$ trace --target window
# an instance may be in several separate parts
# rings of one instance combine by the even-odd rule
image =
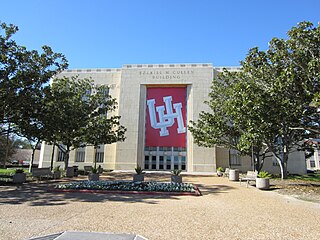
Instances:
[[[239,153],[238,151],[234,149],[230,149],[230,163],[231,167],[232,165],[236,166],[240,166],[241,164]]]
[[[145,147],[144,156],[144,165],[145,169],[152,170],[171,170],[175,169],[186,170],[186,148],[180,147],[174,147],[152,146],[148,146],[150,147]]]
[[[315,165],[315,161],[314,160],[310,160],[310,166],[311,168],[315,168],[316,166]]]
[[[182,170],[186,170],[186,158],[187,157],[183,156],[181,158],[181,168]]]
[[[85,160],[85,148],[83,147],[81,147],[77,149],[76,150],[75,162],[84,162]]]
[[[60,144],[58,148],[58,153],[57,162],[63,162],[65,158],[65,153],[59,148],[65,149],[65,146],[61,144]]]
[[[96,150],[95,159],[96,162],[99,163],[103,163],[104,161],[104,145],[99,145]]]

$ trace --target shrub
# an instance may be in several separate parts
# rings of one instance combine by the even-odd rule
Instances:
[[[222,172],[224,172],[224,168],[223,167],[219,167],[215,170]]]
[[[24,173],[24,170],[22,169],[15,169],[15,173]]]
[[[265,171],[261,171],[260,173],[259,171],[258,177],[261,178],[271,178],[272,175],[269,173]]]
[[[181,174],[182,170],[174,169],[172,172],[173,175],[178,176]]]
[[[54,168],[54,172],[56,172],[60,171],[60,166],[57,166]]]
[[[138,164],[136,168],[135,167],[136,174],[140,175],[145,173],[142,168],[141,168]]]

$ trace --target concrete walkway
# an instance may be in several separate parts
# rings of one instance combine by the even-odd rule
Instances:
[[[192,196],[142,195],[94,194],[80,193],[54,193],[46,192],[46,188],[53,183],[28,183],[18,189],[14,186],[0,186],[0,239],[6,240],[17,239],[27,239],[67,231],[102,232],[139,235],[151,240],[156,239],[255,239],[291,239],[306,239],[311,240],[320,238],[320,205],[302,201],[280,195],[272,191],[260,191],[252,187],[246,188],[244,184],[240,186],[238,182],[231,182],[226,178],[220,178],[209,176],[202,177],[190,176],[184,176],[184,182],[190,182],[196,184],[202,190],[203,196],[199,197]],[[132,174],[118,173],[110,173],[104,179],[131,179]],[[163,175],[147,174],[145,181],[152,180],[169,181],[169,175]]]

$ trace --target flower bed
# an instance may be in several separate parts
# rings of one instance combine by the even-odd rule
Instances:
[[[165,192],[174,193],[172,192],[179,193],[192,193],[194,194],[199,193],[198,189],[191,184],[187,183],[176,183],[154,182],[143,182],[121,181],[79,181],[77,182],[73,182],[64,184],[60,184],[55,186],[55,190],[103,190],[110,191],[141,192]]]

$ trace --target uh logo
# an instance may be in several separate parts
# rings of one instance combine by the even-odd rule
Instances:
[[[186,127],[184,125],[182,113],[182,103],[174,103],[172,109],[172,96],[167,96],[162,98],[165,105],[155,107],[155,99],[151,99],[147,100],[147,103],[149,112],[151,127],[155,129],[160,129],[160,136],[168,136],[169,132],[167,128],[173,126],[174,122],[175,124],[175,119],[177,119],[178,128],[177,129],[178,134],[187,132],[186,131]],[[157,122],[156,113],[157,111],[158,115],[159,122]],[[175,110],[175,112],[173,112],[173,107]],[[166,115],[165,113],[166,110]]]

